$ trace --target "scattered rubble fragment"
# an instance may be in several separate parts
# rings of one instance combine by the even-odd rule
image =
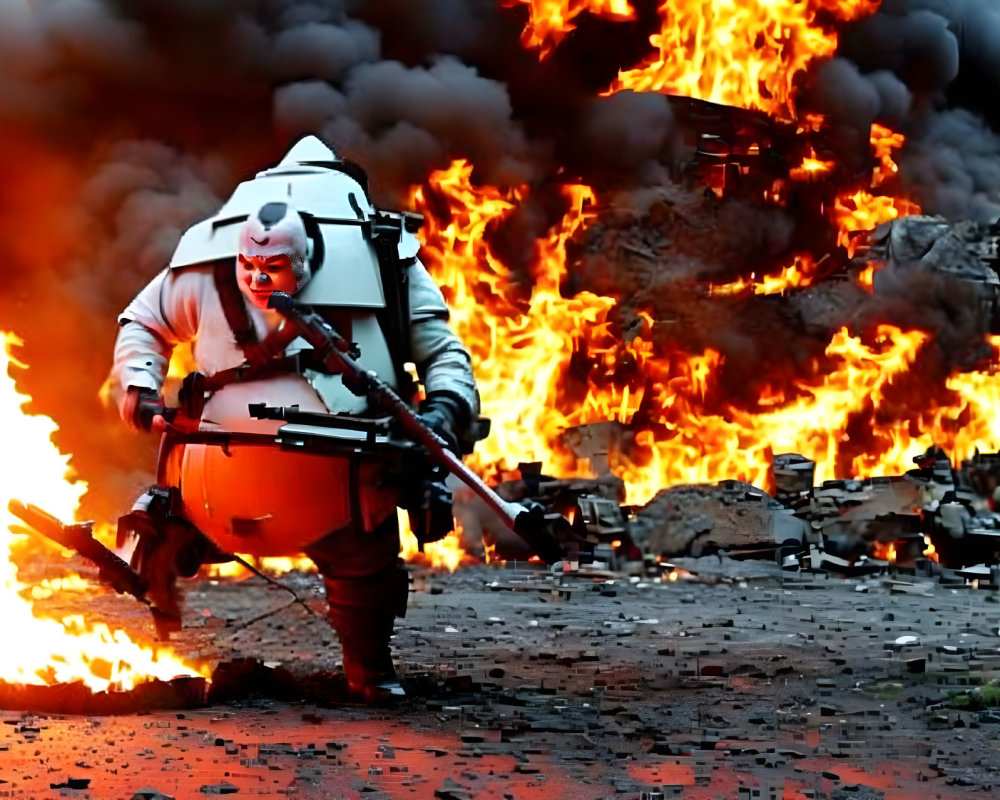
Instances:
[[[946,277],[971,288],[978,303],[978,308],[968,310],[981,327],[980,332],[1000,332],[1000,278],[997,273],[1000,227],[997,223],[985,224],[970,220],[951,222],[940,216],[911,215],[882,224],[868,235],[867,245],[857,255],[857,262],[876,263],[880,268],[874,276],[874,288],[877,293],[882,284],[911,280],[920,272]]]
[[[725,481],[716,486],[694,485],[672,487],[662,490],[647,504],[636,513],[635,523],[636,537],[653,553],[670,556],[686,553],[697,556],[722,550],[728,551],[767,548],[773,553],[775,543],[790,537],[802,540],[801,523],[792,522],[793,531],[785,530],[784,516],[774,512],[782,507],[763,492],[747,484],[736,481]]]

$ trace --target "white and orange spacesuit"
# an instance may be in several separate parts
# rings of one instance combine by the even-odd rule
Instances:
[[[398,562],[399,544],[395,510],[411,487],[390,472],[378,451],[354,446],[359,432],[349,427],[323,431],[324,448],[282,446],[274,436],[283,426],[281,420],[254,418],[247,409],[253,404],[364,420],[374,415],[367,398],[353,393],[338,374],[330,374],[267,301],[271,291],[284,291],[320,313],[352,345],[358,365],[373,371],[408,401],[414,397],[405,362],[413,363],[426,395],[420,409],[424,421],[459,448],[480,410],[468,353],[448,326],[448,310],[438,288],[418,259],[413,217],[379,211],[369,201],[364,175],[313,136],[300,140],[278,165],[241,184],[216,216],[191,227],[182,238],[169,266],[143,289],[121,315],[113,369],[122,390],[121,413],[126,422],[137,426],[144,410],[157,407],[173,347],[190,341],[198,373],[204,376],[197,393],[200,433],[234,433],[225,446],[195,438],[170,450],[160,474],[177,494],[182,516],[223,551],[267,555],[306,553],[315,561],[326,582],[330,619],[342,642],[345,672],[352,689],[369,698],[398,691],[388,647],[394,619],[406,609],[406,576]]]

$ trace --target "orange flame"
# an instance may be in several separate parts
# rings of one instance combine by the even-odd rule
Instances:
[[[416,538],[410,529],[408,517],[402,509],[397,509],[400,532],[400,557],[406,561],[435,569],[446,569],[453,573],[458,567],[480,562],[477,558],[466,551],[459,526],[441,541],[426,544],[421,552]],[[279,576],[294,571],[313,573],[317,571],[314,562],[306,556],[284,557],[256,557],[244,554],[244,559],[265,574]],[[208,565],[201,574],[210,579],[225,579],[242,580],[254,574],[240,564],[234,561],[225,563]]]
[[[875,263],[870,263],[861,269],[855,277],[855,284],[870,294],[874,294],[874,275],[877,270]]]
[[[550,55],[566,36],[576,28],[572,20],[585,11],[594,15],[617,21],[627,21],[635,18],[635,11],[627,0],[502,0],[504,5],[513,6],[526,3],[529,7],[529,18],[521,37],[521,44],[527,48],[539,48],[539,58],[543,59]]]
[[[585,292],[564,299],[559,288],[566,271],[566,242],[592,218],[593,192],[585,186],[566,186],[570,207],[562,221],[545,238],[536,242],[535,285],[529,297],[519,302],[509,280],[510,269],[491,251],[483,235],[513,210],[528,191],[523,187],[504,193],[493,187],[475,188],[471,182],[472,165],[458,160],[447,170],[432,173],[426,187],[415,188],[411,200],[419,207],[427,206],[428,190],[446,203],[449,218],[441,221],[427,209],[427,222],[421,230],[424,257],[452,308],[452,326],[471,352],[485,415],[493,420],[493,434],[478,446],[468,463],[488,477],[497,478],[523,460],[544,460],[547,467],[557,468],[564,474],[583,474],[588,469],[563,448],[554,453],[553,444],[566,427],[592,419],[596,415],[587,403],[566,415],[552,413],[553,409],[566,407],[564,377],[576,340],[582,333],[603,329],[615,300]]]
[[[859,190],[852,194],[839,196],[834,203],[833,212],[834,220],[839,231],[837,243],[847,249],[849,257],[853,257],[857,247],[857,241],[853,234],[870,230],[885,222],[904,216],[919,214],[921,210],[919,205],[909,200],[881,195],[873,195],[865,190]]]
[[[895,132],[884,126],[876,123],[871,126],[870,140],[874,155],[878,162],[873,173],[871,186],[875,187],[880,186],[899,172],[898,167],[892,156],[893,151],[900,149],[906,141],[902,133]]]
[[[895,542],[874,542],[872,554],[874,558],[886,561],[893,564],[897,561],[897,552]]]
[[[785,119],[795,119],[793,93],[796,77],[817,60],[833,56],[839,42],[836,32],[824,28],[819,11],[841,20],[853,20],[872,13],[879,7],[879,0],[664,0],[659,7],[661,30],[649,38],[656,53],[637,68],[622,71],[606,93],[627,90],[676,94],[727,105],[761,110]]]
[[[466,552],[463,541],[461,526],[456,522],[456,527],[442,540],[425,544],[422,552],[418,542],[410,527],[408,515],[400,508],[398,512],[401,546],[400,556],[407,562],[437,569],[446,569],[453,573],[458,567],[479,563],[479,559]]]
[[[925,534],[923,537],[925,548],[922,552],[922,555],[929,560],[936,562],[940,562],[940,557],[931,541],[930,537]]]
[[[0,332],[0,413],[8,439],[0,465],[0,547],[8,553],[0,562],[0,608],[5,624],[5,634],[18,646],[6,648],[0,656],[0,681],[36,685],[81,681],[92,690],[127,689],[152,678],[170,679],[178,675],[208,675],[207,669],[190,666],[166,649],[140,646],[121,630],[111,630],[106,624],[87,624],[80,615],[51,619],[40,616],[23,596],[32,592],[19,579],[9,551],[14,537],[9,528],[17,522],[6,509],[11,498],[32,502],[64,518],[72,518],[87,484],[72,480],[67,457],[59,452],[51,440],[57,426],[47,417],[25,414],[22,407],[30,399],[18,392],[8,371],[11,364],[23,367],[11,356],[10,347],[19,343],[15,337]]]
[[[789,172],[789,176],[794,180],[809,180],[816,179],[825,175],[831,171],[835,166],[837,162],[819,159],[811,146],[810,149],[810,155],[803,157],[802,161],[797,167],[793,167]]]
[[[471,351],[486,415],[493,419],[493,434],[469,461],[485,477],[500,478],[523,460],[542,460],[551,474],[584,475],[590,466],[570,452],[560,438],[566,427],[615,420],[623,426],[622,438],[607,455],[613,471],[624,480],[629,503],[643,503],[666,485],[736,478],[769,487],[772,448],[801,453],[818,462],[817,479],[898,474],[909,468],[912,455],[938,443],[959,458],[1000,445],[1000,422],[991,410],[1000,399],[992,373],[956,374],[921,409],[901,387],[921,378],[912,369],[929,334],[882,325],[866,338],[841,329],[830,341],[824,358],[793,382],[763,388],[749,408],[723,397],[719,379],[724,361],[718,352],[689,353],[672,341],[654,341],[655,320],[643,313],[627,342],[608,320],[615,299],[582,292],[567,299],[558,290],[567,270],[566,241],[588,223],[595,196],[584,186],[567,187],[568,211],[538,244],[532,269],[537,285],[520,301],[508,267],[489,247],[488,234],[528,193],[524,186],[507,192],[471,184],[471,167],[460,161],[434,175],[412,197],[427,215],[422,255],[449,299],[456,329]]]
[[[752,274],[748,279],[742,278],[726,284],[711,284],[708,291],[712,295],[767,294],[781,294],[790,289],[807,287],[813,284],[816,278],[816,263],[809,253],[795,255],[793,263],[774,275],[766,275],[758,279]]]
[[[875,195],[862,188],[852,193],[844,193],[836,198],[832,211],[833,221],[838,231],[837,243],[846,249],[850,258],[854,256],[858,243],[857,233],[871,230],[883,223],[904,216],[919,214],[922,210],[918,204],[907,199],[883,195]],[[899,149],[905,142],[904,136],[878,124],[873,124],[870,133],[871,148],[877,162],[871,177],[870,188],[874,189],[883,186],[892,177],[898,173],[898,167],[892,157],[893,151]]]
[[[294,571],[306,573],[313,573],[317,571],[315,564],[312,560],[304,556],[276,557],[256,557],[246,554],[240,554],[243,559],[265,574],[273,576],[279,576]],[[253,573],[237,561],[230,561],[222,563],[206,565],[199,574],[204,578],[213,579],[228,579],[241,580],[250,577]]]

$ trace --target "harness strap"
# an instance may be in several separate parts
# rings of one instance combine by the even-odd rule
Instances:
[[[226,321],[234,336],[237,345],[247,356],[247,348],[258,343],[256,330],[248,314],[244,299],[237,283],[233,260],[224,259],[215,263],[213,276],[216,289]]]
[[[373,245],[377,256],[386,305],[375,314],[384,334],[397,375],[400,395],[407,401],[414,395],[415,389],[409,376],[402,368],[405,363],[412,361],[409,333],[410,310],[409,303],[408,268],[414,261],[400,259],[398,250],[403,228],[403,220],[376,212],[371,232]]]

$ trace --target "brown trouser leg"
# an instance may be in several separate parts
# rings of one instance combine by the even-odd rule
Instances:
[[[329,607],[328,616],[341,641],[345,674],[353,690],[361,691],[395,679],[389,644],[395,617],[405,615],[408,590],[408,574],[398,558],[399,541],[396,517],[392,515],[371,532],[359,531],[353,527],[335,532],[307,550],[307,554],[317,565],[325,581]]]

